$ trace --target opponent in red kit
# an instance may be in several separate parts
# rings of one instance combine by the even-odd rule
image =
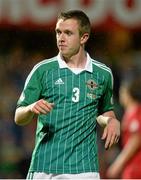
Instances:
[[[116,159],[113,163],[109,168],[107,172],[107,177],[112,178],[118,178],[120,177],[124,179],[136,179],[141,178],[141,169],[140,171],[141,165],[141,77],[138,77],[130,82],[123,84],[120,89],[120,101],[123,106],[125,109],[125,111],[122,122],[122,143],[123,147],[120,153]]]

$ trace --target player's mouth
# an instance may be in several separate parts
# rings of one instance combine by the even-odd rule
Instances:
[[[59,45],[59,49],[63,50],[64,49],[68,46],[64,45],[60,44],[62,45]]]
[[[63,44],[59,44],[59,47],[65,47],[67,46]]]

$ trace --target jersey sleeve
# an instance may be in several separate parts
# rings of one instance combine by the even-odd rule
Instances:
[[[99,106],[99,114],[102,114],[103,113],[114,109],[113,96],[113,76],[111,70],[108,72],[108,74],[105,79],[105,84],[104,82],[105,89],[102,97],[101,98]]]
[[[22,106],[26,106],[35,102],[35,101],[39,100],[41,92],[41,82],[40,75],[38,69],[34,67],[28,76],[25,82],[24,88],[19,99],[17,103],[17,107]]]

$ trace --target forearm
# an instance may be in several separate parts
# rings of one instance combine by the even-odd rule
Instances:
[[[117,158],[116,161],[118,163],[123,167],[135,154],[140,147],[141,147],[140,138],[141,138],[140,135],[136,134],[133,134],[135,135],[131,135],[133,136],[131,137],[126,145]]]
[[[32,104],[31,104],[27,106],[17,108],[15,114],[15,123],[19,125],[24,125],[29,124],[32,120],[35,114],[37,116],[41,114],[46,114],[48,113],[53,109],[54,103],[50,103],[42,99],[41,99],[37,101]]]
[[[108,111],[102,114],[104,116],[110,117],[111,118],[116,119],[116,117],[114,111],[110,110],[112,111]]]
[[[28,106],[20,107],[16,109],[15,116],[15,122],[18,126],[19,125],[23,126],[28,124],[32,121],[34,114],[31,110],[30,105]]]

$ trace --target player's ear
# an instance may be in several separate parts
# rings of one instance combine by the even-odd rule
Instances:
[[[89,34],[88,33],[84,33],[81,37],[80,41],[81,39],[81,44],[85,44],[89,38]]]

